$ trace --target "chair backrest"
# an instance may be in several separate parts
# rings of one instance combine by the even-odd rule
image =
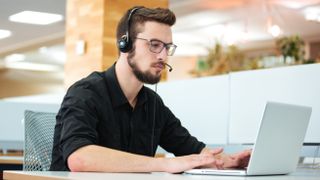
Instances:
[[[56,121],[56,113],[40,112],[35,112],[26,110],[24,119],[25,127],[25,136],[24,155],[24,159],[23,170],[28,171],[45,171],[49,170],[51,163],[52,157],[51,159],[52,154],[53,140],[54,129]]]

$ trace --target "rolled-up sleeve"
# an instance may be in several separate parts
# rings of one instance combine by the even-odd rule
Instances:
[[[87,145],[93,144],[97,144],[98,137],[97,128],[98,119],[98,115],[95,111],[95,107],[94,100],[90,99],[90,98],[94,97],[87,94],[91,92],[88,92],[82,89],[81,91],[76,91],[71,93],[71,95],[67,95],[64,100],[57,118],[62,120],[61,123],[61,127],[60,145],[60,149],[64,162],[67,162],[67,159],[71,153],[80,148]]]

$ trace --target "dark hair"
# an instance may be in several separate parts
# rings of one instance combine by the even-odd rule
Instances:
[[[126,34],[128,26],[128,17],[132,9],[137,8],[139,8],[133,14],[130,19],[129,30],[129,36],[133,44],[134,44],[135,39],[131,37],[136,37],[137,34],[143,31],[142,27],[146,21],[152,21],[162,23],[171,26],[175,23],[176,19],[175,15],[171,10],[163,8],[157,8],[153,9],[151,8],[147,8],[143,6],[136,6],[129,9],[120,20],[117,27],[116,37],[117,39],[117,43],[121,38],[122,36]]]

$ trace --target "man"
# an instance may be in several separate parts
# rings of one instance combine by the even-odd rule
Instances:
[[[161,99],[156,93],[144,86],[144,83],[153,84],[158,83],[165,67],[168,55],[173,55],[176,46],[172,42],[171,26],[175,23],[175,16],[169,9],[151,9],[143,7],[136,7],[127,11],[119,23],[117,30],[118,47],[120,51],[120,56],[114,65],[104,72],[95,72],[71,86],[64,99],[57,117],[52,158],[51,170],[122,172],[145,172],[162,171],[175,173],[197,167],[214,167],[218,168],[231,167],[245,167],[251,152],[243,152],[231,156],[223,154],[221,148],[211,150],[205,147],[205,144],[199,141],[194,137],[182,126],[180,122],[164,104]],[[175,158],[155,158],[154,155],[158,145],[175,154]]]

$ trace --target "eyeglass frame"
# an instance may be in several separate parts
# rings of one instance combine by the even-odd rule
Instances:
[[[148,41],[149,45],[149,51],[153,53],[157,53],[157,54],[162,52],[165,47],[166,49],[167,55],[169,56],[173,56],[177,47],[178,46],[172,43],[164,43],[163,41],[156,39],[151,39],[149,40],[144,38],[136,37],[134,38],[137,39]],[[159,52],[155,51],[152,50],[152,41],[156,41],[162,44],[163,46]],[[173,47],[173,48],[171,51],[170,48]]]

